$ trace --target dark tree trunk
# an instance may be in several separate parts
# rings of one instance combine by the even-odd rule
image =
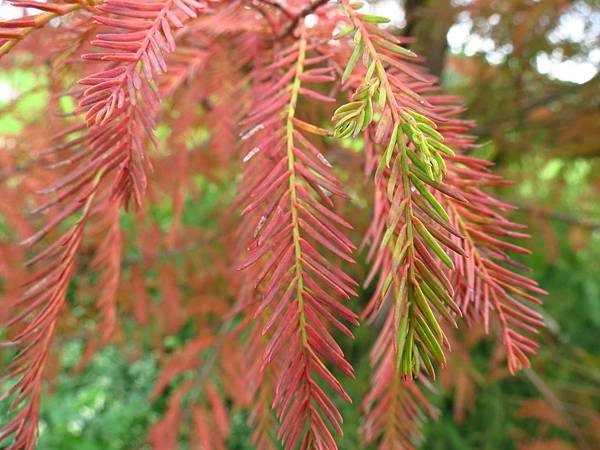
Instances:
[[[427,58],[427,65],[432,73],[439,77],[443,73],[448,45],[446,36],[455,19],[456,11],[451,5],[449,0],[404,0],[406,19],[406,24],[402,35],[414,37],[415,41],[413,46],[416,51]]]

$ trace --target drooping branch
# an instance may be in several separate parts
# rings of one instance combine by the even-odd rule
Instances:
[[[44,372],[49,358],[50,346],[55,334],[60,313],[65,302],[66,291],[75,268],[76,256],[81,244],[84,228],[89,219],[100,184],[106,172],[100,170],[89,188],[81,193],[75,203],[80,211],[79,219],[60,239],[29,261],[29,265],[39,266],[28,281],[23,296],[12,306],[13,314],[5,325],[10,329],[17,329],[16,333],[11,337],[11,344],[18,346],[19,351],[18,356],[10,363],[9,374],[19,380],[7,391],[7,396],[12,397],[11,409],[16,412],[15,416],[0,427],[0,442],[12,436],[13,440],[8,449],[13,450],[33,450],[37,437],[40,405]],[[46,230],[42,230],[27,241],[30,245],[44,237]]]
[[[483,321],[485,329],[489,332],[492,314],[496,317],[501,329],[501,337],[507,352],[509,369],[513,374],[520,368],[529,366],[529,356],[537,351],[538,344],[526,335],[536,334],[544,325],[543,316],[526,304],[538,304],[542,302],[535,296],[547,294],[534,281],[512,271],[510,265],[518,265],[508,256],[509,251],[528,254],[528,250],[504,239],[522,239],[530,236],[520,231],[524,227],[503,217],[502,212],[513,208],[509,205],[495,199],[484,192],[482,188],[501,184],[504,180],[487,172],[487,163],[476,158],[460,157],[449,166],[452,183],[460,189],[468,202],[459,205],[448,199],[452,223],[466,236],[460,244],[464,249],[464,255],[457,259],[457,268],[451,280],[456,287],[456,300],[467,319],[472,322]]]
[[[254,318],[267,311],[269,318],[261,333],[268,336],[268,343],[264,352],[264,366],[275,367],[275,391],[273,405],[281,424],[279,438],[286,448],[338,448],[329,427],[341,434],[341,415],[318,382],[319,378],[348,402],[349,398],[324,362],[329,361],[345,374],[352,375],[351,367],[344,358],[342,350],[332,337],[327,324],[349,334],[349,330],[339,319],[356,323],[356,317],[334,297],[351,298],[355,282],[323,256],[316,245],[320,245],[344,260],[351,261],[350,253],[354,247],[338,228],[349,225],[331,210],[333,203],[328,193],[344,197],[340,183],[330,171],[330,164],[304,134],[328,135],[327,131],[297,118],[298,99],[302,96],[320,101],[330,101],[327,97],[305,86],[308,82],[328,79],[332,71],[329,67],[314,67],[330,58],[327,54],[309,56],[308,51],[315,46],[307,42],[305,31],[301,24],[301,38],[297,45],[280,51],[272,64],[260,72],[268,81],[255,92],[257,99],[244,123],[251,130],[242,136],[254,144],[243,159],[249,165],[241,196],[246,206],[243,213],[246,217],[240,230],[246,230],[248,257],[241,267],[253,271],[251,276],[261,295],[246,308]]]
[[[101,215],[107,212],[96,206],[103,205],[118,212],[121,202],[128,203],[132,198],[139,206],[145,188],[144,161],[144,140],[152,137],[160,101],[153,85],[155,74],[167,70],[162,54],[175,48],[167,19],[182,23],[171,11],[172,1],[148,3],[132,1],[108,0],[98,10],[106,14],[95,15],[96,21],[125,32],[101,34],[95,42],[99,47],[112,49],[110,53],[87,55],[88,60],[109,61],[110,68],[83,79],[82,84],[90,86],[81,96],[80,109],[86,112],[89,129],[78,122],[55,137],[61,143],[44,151],[43,155],[53,155],[63,158],[52,165],[56,168],[67,168],[68,172],[40,193],[54,196],[34,210],[36,215],[66,204],[43,228],[23,243],[32,247],[74,215],[79,214],[80,218],[60,237],[28,262],[35,268],[27,284],[27,289],[13,307],[13,314],[6,325],[13,333],[12,341],[21,349],[9,372],[18,380],[8,393],[15,396],[11,406],[16,415],[0,429],[0,440],[14,436],[10,449],[32,449],[35,445],[43,376],[55,330],[75,266],[85,227],[92,214]],[[192,0],[177,1],[177,7],[190,17],[197,15],[191,8],[201,8],[201,4]],[[98,196],[104,200],[111,192],[113,202],[95,202]],[[48,4],[52,14],[66,11]],[[118,272],[113,258],[112,278]],[[140,63],[144,78],[138,73]],[[101,306],[109,302],[100,298]],[[141,103],[136,99],[139,91]]]
[[[341,0],[350,22],[338,33],[340,39],[353,35],[353,48],[341,80],[353,91],[350,102],[337,109],[333,117],[336,129],[335,136],[344,139],[362,136],[365,141],[367,173],[374,173],[375,190],[374,217],[365,239],[371,246],[368,258],[373,265],[365,283],[377,280],[375,292],[364,314],[373,321],[380,314],[386,314],[383,326],[371,353],[376,370],[373,389],[366,404],[368,417],[374,416],[367,437],[371,442],[379,439],[380,448],[397,448],[401,445],[411,446],[410,436],[393,424],[398,424],[401,411],[396,400],[403,391],[400,380],[404,377],[418,378],[423,370],[435,377],[435,363],[445,364],[444,347],[450,347],[440,322],[441,318],[455,327],[459,316],[472,313],[462,308],[464,295],[483,285],[479,280],[475,287],[470,280],[468,289],[462,290],[462,282],[473,279],[462,269],[478,257],[469,246],[474,240],[492,254],[505,261],[504,249],[521,249],[491,236],[523,237],[518,233],[502,232],[505,221],[478,231],[457,223],[457,216],[466,215],[469,208],[476,208],[478,215],[489,216],[488,209],[501,204],[478,190],[473,192],[464,178],[464,170],[460,170],[460,179],[448,171],[467,160],[455,153],[469,148],[473,139],[465,133],[471,125],[455,117],[462,107],[452,97],[435,94],[437,80],[419,66],[420,58],[402,46],[404,41],[379,28],[377,24],[387,22],[386,18],[361,14],[359,6]],[[526,290],[541,293],[534,283],[519,276],[516,287],[499,294],[498,287],[507,288],[506,280],[515,281],[515,276],[507,274],[494,288],[484,292],[485,302],[497,295],[503,297],[490,307],[498,312],[503,329],[503,339],[509,351],[508,365],[512,372],[527,362],[524,353],[532,353],[537,345],[516,330],[535,331],[542,323],[538,314],[520,304],[515,306],[510,294],[533,300]],[[479,171],[469,183],[484,183],[491,178]],[[385,392],[379,386],[384,376],[391,389]]]
[[[351,23],[347,28],[354,36],[355,47],[344,75],[349,80],[361,56],[366,65],[362,80],[350,103],[337,109],[334,119],[338,138],[356,136],[365,129],[364,138],[373,142],[372,148],[377,152],[375,177],[376,193],[374,218],[367,236],[372,248],[369,257],[374,261],[367,283],[379,274],[379,280],[372,300],[364,314],[374,319],[391,296],[394,300],[395,325],[387,330],[389,342],[397,346],[396,363],[402,375],[417,377],[422,365],[433,375],[433,360],[444,362],[443,344],[448,343],[433,311],[455,324],[452,314],[460,312],[452,300],[452,289],[445,271],[454,267],[447,251],[463,253],[450,239],[450,235],[461,236],[450,224],[448,216],[435,194],[462,197],[444,184],[445,158],[454,153],[444,144],[435,122],[428,117],[435,117],[435,111],[419,94],[419,82],[426,86],[435,81],[412,64],[416,56],[401,46],[399,41],[376,26],[384,18],[358,14],[347,1],[342,3]],[[375,110],[381,115],[376,127],[370,125],[375,121]]]
[[[7,21],[0,21],[0,58],[11,50],[21,41],[35,31],[44,28],[50,21],[81,9],[92,9],[93,6],[102,2],[104,0],[81,0],[70,3],[56,3],[31,0],[11,0],[10,2],[14,7],[29,8],[34,8],[42,12],[37,14]]]

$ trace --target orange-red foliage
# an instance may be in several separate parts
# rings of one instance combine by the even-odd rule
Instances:
[[[271,1],[123,0],[13,1],[13,5],[33,8],[39,12],[0,24],[0,55],[7,68],[16,66],[22,53],[33,55],[32,70],[48,69],[49,112],[58,110],[61,96],[76,100],[75,109],[34,122],[18,137],[1,140],[11,156],[3,156],[0,213],[22,246],[2,242],[0,268],[5,296],[1,312],[17,354],[6,373],[17,382],[8,392],[14,417],[0,428],[0,439],[11,438],[10,449],[34,449],[42,390],[54,338],[77,332],[90,336],[87,355],[111,341],[130,344],[121,323],[134,318],[138,343],[151,335],[164,367],[152,395],[173,389],[165,415],[148,433],[154,448],[177,448],[180,424],[189,422],[191,441],[201,448],[225,449],[229,428],[228,407],[250,408],[255,444],[261,449],[274,448],[277,439],[288,449],[335,449],[342,422],[337,400],[352,401],[342,383],[355,372],[336,338],[340,333],[351,337],[362,313],[379,334],[371,353],[374,370],[371,390],[363,400],[365,440],[385,449],[410,448],[418,441],[421,421],[437,414],[422,391],[445,363],[455,325],[483,323],[487,332],[497,322],[511,373],[527,365],[537,345],[530,337],[542,326],[541,315],[529,306],[543,293],[508,254],[527,250],[507,240],[527,237],[503,215],[512,207],[491,197],[484,188],[505,184],[489,171],[489,163],[468,155],[474,144],[459,99],[443,94],[404,41],[378,25],[385,20],[364,14],[346,0],[340,5],[294,0],[281,4]],[[82,327],[66,311],[73,274],[99,272],[99,280],[72,288],[95,327]],[[203,219],[211,227],[190,226],[188,201],[200,209],[209,193],[197,176],[219,185],[218,203]],[[171,355],[162,337],[179,333],[189,323],[198,334]],[[360,293],[359,281],[376,286],[367,306],[353,302]],[[169,224],[157,224],[152,214],[170,201]],[[462,404],[468,403],[469,391],[464,377],[456,381]],[[136,216],[127,227],[122,224],[124,209]],[[366,260],[356,248],[361,239],[368,248]],[[227,192],[233,184],[239,189],[235,202]],[[33,211],[33,222],[23,219],[23,209]]]

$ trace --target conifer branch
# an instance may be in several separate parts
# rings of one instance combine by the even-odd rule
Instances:
[[[80,0],[68,3],[58,3],[29,0],[11,0],[10,4],[16,7],[29,8],[34,8],[43,11],[37,14],[7,21],[0,21],[0,59],[11,50],[21,41],[26,37],[35,31],[44,27],[52,20],[78,10],[83,9],[89,9],[103,0]]]
[[[182,27],[183,23],[178,14],[188,18],[197,16],[204,6],[196,0],[156,0],[147,4],[134,0],[108,0],[97,8],[104,14],[95,16],[95,21],[110,28],[113,32],[99,34],[92,44],[108,51],[82,55],[83,60],[107,62],[106,68],[79,81],[86,87],[79,104],[80,110],[85,112],[87,124],[91,131],[114,136],[114,151],[126,154],[126,160],[119,170],[118,178],[115,183],[114,194],[122,197],[125,205],[133,204],[140,206],[147,183],[146,172],[152,168],[143,149],[144,134],[156,144],[154,133],[156,116],[160,107],[160,99],[155,90],[158,75],[167,71],[165,56],[177,48],[171,27]]]
[[[418,448],[423,438],[421,428],[424,422],[429,418],[434,418],[438,417],[438,411],[432,407],[419,387],[417,381],[401,377],[396,370],[393,361],[389,364],[380,364],[374,376],[374,388],[365,398],[362,405],[365,411],[365,423],[363,429],[363,434],[367,443],[375,442],[380,439],[378,448],[384,450],[405,449],[410,450]],[[394,359],[394,351],[391,347],[387,352],[386,358]],[[426,380],[422,383],[427,385]]]
[[[249,308],[255,318],[266,310],[271,318],[261,332],[269,336],[263,364],[268,367],[276,361],[276,384],[273,405],[281,425],[278,437],[288,450],[300,445],[302,449],[322,448],[333,449],[338,448],[329,427],[340,433],[341,415],[317,382],[317,376],[349,402],[349,398],[324,363],[327,359],[347,375],[352,375],[352,370],[324,324],[329,323],[346,333],[350,332],[337,316],[356,323],[356,317],[327,291],[333,291],[345,298],[354,295],[353,280],[326,260],[308,239],[320,244],[343,259],[351,261],[352,244],[337,228],[348,224],[328,208],[334,205],[328,193],[345,196],[322,154],[302,133],[306,132],[322,136],[329,132],[297,118],[298,99],[302,95],[322,101],[325,97],[304,86],[303,80],[310,80],[311,75],[331,70],[307,68],[326,60],[327,55],[309,57],[306,52],[314,46],[307,43],[305,28],[301,25],[301,37],[297,45],[281,51],[273,64],[263,71],[272,78],[256,94],[258,99],[244,123],[252,128],[243,137],[255,143],[243,160],[253,162],[241,198],[246,199],[244,229],[255,230],[249,238],[249,258],[240,268],[254,268],[255,285],[261,286],[262,299]],[[265,157],[273,161],[263,170],[257,169],[265,164]],[[281,90],[289,82],[290,90]],[[249,217],[256,225],[249,225]],[[283,133],[277,130],[281,123]],[[283,112],[283,121],[278,117]]]
[[[48,361],[51,343],[54,337],[60,313],[65,301],[68,285],[75,267],[75,259],[81,244],[84,228],[90,216],[98,188],[105,174],[105,171],[99,171],[89,189],[83,192],[76,201],[74,210],[68,213],[80,212],[79,219],[60,239],[29,261],[30,265],[36,264],[40,266],[28,280],[24,294],[13,306],[14,312],[6,324],[7,327],[17,330],[11,341],[19,350],[18,356],[12,361],[9,367],[10,375],[18,380],[5,395],[11,398],[11,410],[17,414],[0,427],[0,442],[13,435],[13,440],[7,449],[12,450],[32,450],[35,446],[38,430],[39,409],[41,398],[44,372]],[[27,245],[31,245],[42,238],[47,230],[43,229],[27,241]]]
[[[375,121],[375,111],[381,116],[374,131],[371,127],[364,135],[367,140],[374,140],[376,149],[381,145],[375,177],[376,192],[374,221],[367,236],[372,247],[369,257],[375,259],[367,283],[379,273],[379,279],[374,296],[364,314],[373,318],[378,314],[390,296],[393,300],[390,314],[394,315],[393,325],[383,331],[380,337],[396,348],[394,363],[402,376],[418,376],[422,367],[434,376],[434,361],[445,363],[443,346],[448,344],[434,310],[455,325],[453,314],[461,314],[452,299],[452,289],[444,271],[454,268],[448,251],[463,253],[461,249],[452,243],[449,235],[461,235],[448,224],[448,215],[436,198],[435,191],[448,195],[456,195],[442,183],[446,167],[443,157],[454,153],[442,142],[443,136],[436,131],[437,125],[427,117],[428,112],[410,86],[413,77],[405,77],[393,70],[408,64],[405,59],[414,60],[416,55],[400,46],[395,39],[374,25],[388,20],[376,16],[360,15],[348,1],[343,0],[342,4],[352,23],[342,33],[353,34],[355,46],[341,81],[346,82],[354,71],[357,62],[362,58],[367,72],[349,103],[337,109],[334,118],[337,138],[357,136]],[[384,355],[377,352],[376,363]]]
[[[93,224],[98,228],[93,232],[104,233],[90,265],[92,269],[100,271],[100,277],[98,283],[98,291],[96,301],[96,307],[101,315],[101,322],[99,328],[100,342],[105,345],[113,334],[117,326],[117,306],[116,302],[117,292],[120,283],[121,273],[123,238],[120,222],[120,201],[112,202],[107,198],[97,207],[98,221]],[[105,202],[109,202],[108,206]]]
[[[26,291],[14,307],[15,311],[6,326],[16,330],[15,342],[22,350],[11,367],[11,375],[20,378],[7,395],[17,394],[11,405],[16,415],[0,429],[0,440],[14,436],[10,449],[33,449],[35,444],[43,375],[59,315],[75,265],[85,226],[92,212],[102,215],[103,210],[93,211],[94,199],[109,185],[113,202],[101,203],[118,211],[122,201],[127,205],[132,198],[139,206],[145,187],[143,139],[145,135],[153,138],[152,132],[160,101],[152,85],[154,75],[167,68],[161,53],[175,48],[168,21],[180,24],[181,20],[170,11],[173,1],[144,3],[134,1],[108,0],[99,10],[113,16],[96,16],[97,21],[111,27],[123,27],[125,34],[101,34],[95,42],[98,46],[117,50],[109,53],[88,55],[87,59],[109,61],[112,67],[82,80],[82,84],[92,86],[83,93],[79,108],[86,112],[89,129],[81,125],[75,125],[57,136],[58,140],[66,138],[65,142],[44,151],[44,155],[62,155],[68,151],[73,155],[56,162],[53,167],[76,167],[40,193],[56,195],[33,212],[39,214],[65,202],[70,202],[38,232],[23,243],[28,247],[36,244],[68,218],[79,212],[81,217],[65,234],[32,259],[28,264],[39,266],[33,273]],[[177,0],[177,5],[189,18],[197,14],[192,8],[200,8],[201,4],[193,0]],[[107,306],[114,299],[113,292],[99,299],[101,307]],[[108,313],[105,334],[109,333],[114,321],[110,318],[112,308],[103,308]],[[138,63],[142,64],[145,75],[144,82],[137,72]],[[48,4],[53,15],[65,9]],[[148,12],[159,14],[149,26]],[[114,283],[118,269],[113,267],[110,277]],[[139,89],[142,104],[136,101]],[[135,47],[136,51],[132,58],[131,50]],[[109,178],[110,183],[100,183]],[[123,40],[127,35],[132,41]],[[118,65],[125,60],[127,65]]]
[[[511,210],[512,206],[495,199],[480,189],[502,183],[501,178],[488,173],[487,162],[470,157],[459,157],[450,167],[450,173],[456,186],[461,189],[468,203],[458,204],[449,199],[448,203],[452,221],[465,237],[461,244],[464,249],[464,256],[457,258],[457,268],[451,280],[456,288],[455,299],[469,322],[482,321],[487,333],[490,329],[491,314],[495,315],[500,327],[502,341],[506,349],[509,371],[514,374],[518,369],[531,365],[528,356],[536,352],[539,345],[527,335],[537,334],[544,325],[543,316],[526,304],[540,305],[541,301],[537,296],[547,294],[532,280],[505,267],[516,264],[506,252],[511,251],[526,254],[530,252],[526,249],[503,239],[522,239],[530,237],[521,231],[522,225],[512,222],[501,215],[502,211]]]

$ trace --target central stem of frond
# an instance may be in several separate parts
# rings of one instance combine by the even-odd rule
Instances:
[[[286,147],[288,163],[289,177],[290,202],[291,218],[293,227],[292,232],[292,236],[295,255],[295,266],[297,289],[297,296],[302,342],[305,347],[307,342],[306,321],[304,309],[303,289],[302,266],[301,260],[302,255],[298,214],[297,201],[296,178],[294,146],[294,120],[301,84],[301,77],[303,72],[306,50],[306,43],[304,26],[301,24],[300,31],[301,36],[299,43],[298,58],[296,64],[294,81],[291,87],[291,95],[289,103],[286,124]]]

